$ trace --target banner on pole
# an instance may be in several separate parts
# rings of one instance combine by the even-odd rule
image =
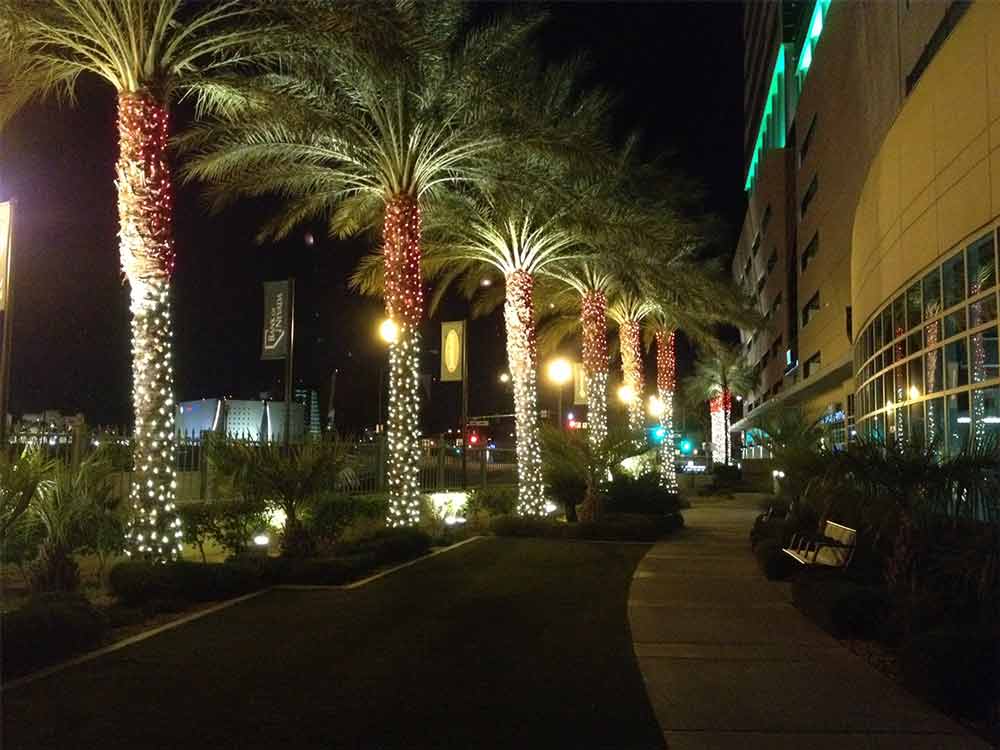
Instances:
[[[459,382],[465,379],[465,366],[466,356],[465,321],[457,321],[441,322],[441,382]]]
[[[582,362],[573,362],[573,401],[574,405],[585,405],[588,403],[587,392],[587,382],[586,373]]]
[[[10,238],[12,221],[12,202],[0,202],[0,313],[6,313],[8,301]]]
[[[285,359],[288,354],[290,334],[290,306],[289,302],[290,294],[288,281],[264,282],[264,315],[263,338],[261,360]]]

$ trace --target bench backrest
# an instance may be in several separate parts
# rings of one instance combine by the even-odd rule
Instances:
[[[828,538],[833,539],[842,544],[850,546],[855,544],[856,540],[857,531],[848,527],[841,525],[831,521],[827,521],[825,525],[824,534]]]

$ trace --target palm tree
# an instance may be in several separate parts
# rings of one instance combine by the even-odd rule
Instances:
[[[731,441],[729,435],[732,401],[733,396],[745,396],[751,393],[757,382],[757,374],[754,369],[746,364],[739,350],[734,348],[719,347],[712,350],[708,357],[697,361],[694,375],[688,379],[686,386],[692,395],[702,400],[708,400],[711,417],[711,432],[713,460],[728,465],[731,460]]]
[[[173,190],[167,154],[171,101],[177,96],[206,86],[205,72],[220,74],[253,61],[248,47],[278,28],[257,5],[233,0],[206,5],[169,0],[0,0],[0,127],[26,102],[53,94],[71,100],[80,74],[96,75],[114,88],[118,98],[117,117],[119,154],[115,169],[119,219],[120,261],[130,289],[134,426],[133,456],[134,470],[130,502],[132,513],[128,532],[130,553],[154,560],[170,559],[180,553],[182,533],[175,506],[175,447],[170,294],[175,252],[172,228]]]
[[[608,315],[617,323],[619,330],[619,344],[621,353],[623,389],[619,392],[627,406],[628,416],[628,429],[634,435],[639,435],[642,431],[645,421],[643,396],[645,384],[641,340],[642,321],[655,310],[652,302],[636,288],[627,286],[618,293],[608,309]]]
[[[452,0],[439,3],[400,3],[397,7],[410,36],[405,54],[388,67],[379,55],[319,43],[308,65],[287,66],[281,75],[256,78],[245,90],[244,99],[258,104],[221,112],[184,140],[183,148],[193,156],[185,175],[211,183],[211,193],[220,207],[238,196],[279,195],[284,203],[279,213],[261,232],[261,237],[282,237],[303,221],[325,219],[332,235],[347,236],[380,226],[386,314],[398,325],[398,336],[390,348],[388,439],[389,524],[395,527],[419,523],[419,401],[420,324],[424,314],[424,292],[421,274],[422,228],[425,210],[457,184],[478,178],[501,142],[485,119],[497,111],[489,105],[491,72],[517,53],[521,43],[537,27],[541,16],[502,17],[468,32],[468,4]]]

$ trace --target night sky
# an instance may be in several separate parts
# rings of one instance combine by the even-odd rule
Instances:
[[[25,108],[0,137],[0,200],[15,196],[18,201],[14,240],[17,257],[11,410],[15,415],[49,408],[84,413],[89,424],[126,425],[130,416],[127,296],[119,271],[113,167],[116,154],[114,96],[109,87],[97,80],[81,80],[75,107],[48,103]],[[322,410],[326,409],[331,371],[338,370],[335,403],[339,430],[354,433],[375,422],[379,372],[386,355],[375,334],[382,305],[347,292],[346,279],[357,258],[368,249],[365,241],[334,241],[307,226],[286,242],[257,246],[252,239],[267,203],[242,205],[222,215],[209,216],[195,187],[178,186],[176,220],[177,267],[174,285],[175,365],[177,400],[220,396],[251,398],[280,384],[283,364],[259,360],[263,300],[260,282],[294,276],[297,280],[295,381],[320,390]],[[742,216],[742,7],[737,1],[694,3],[562,3],[551,5],[551,19],[542,37],[543,51],[554,61],[584,53],[591,59],[594,81],[620,94],[618,131],[642,130],[649,153],[670,152],[677,167],[702,180],[707,190],[707,209],[723,216],[734,242]],[[496,380],[506,363],[501,319],[498,315],[474,322],[470,331],[471,415],[512,411],[510,396]],[[458,384],[435,384],[423,427],[432,433],[456,425],[459,397]],[[425,350],[438,348],[438,321],[466,317],[466,303],[451,299],[425,329]],[[425,370],[436,377],[439,367],[435,354],[427,353]],[[680,375],[690,367],[691,353],[681,346]],[[542,408],[556,397],[543,383]],[[303,237],[311,229],[317,241],[309,247]],[[181,108],[174,126],[183,126],[185,113]]]

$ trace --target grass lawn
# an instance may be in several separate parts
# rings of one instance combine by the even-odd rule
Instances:
[[[336,747],[556,747],[663,748],[663,742],[633,656],[625,603],[633,570],[648,546],[523,539],[485,539],[418,564],[353,591],[275,591],[83,665],[3,693],[3,744],[6,749],[23,748]]]

